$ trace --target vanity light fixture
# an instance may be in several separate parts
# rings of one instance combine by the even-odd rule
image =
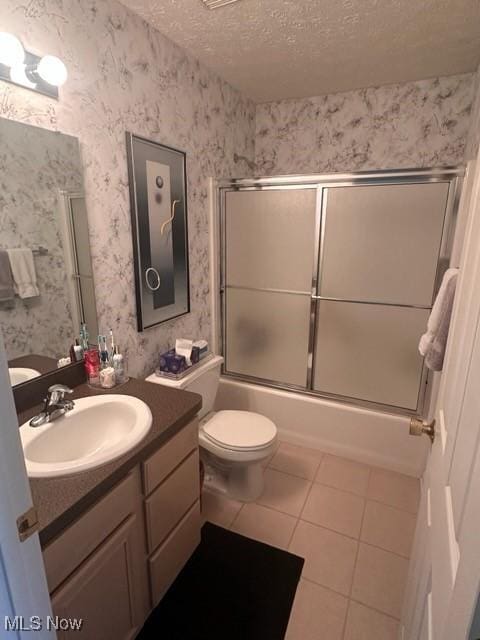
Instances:
[[[0,80],[6,81],[58,99],[58,87],[64,84],[68,75],[65,64],[58,57],[51,55],[39,56],[25,50],[17,37],[9,33],[0,32]]]
[[[211,10],[225,6],[231,4],[238,2],[240,0],[201,0],[205,7]]]

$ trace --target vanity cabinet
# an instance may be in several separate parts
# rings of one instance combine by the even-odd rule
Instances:
[[[58,638],[77,638],[111,640],[134,639],[151,610],[161,599],[195,549],[200,540],[198,421],[193,420],[145,461],[138,465],[125,477],[42,550],[54,615],[64,618],[83,618],[82,631],[58,631]]]

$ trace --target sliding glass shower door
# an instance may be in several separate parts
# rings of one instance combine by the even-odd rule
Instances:
[[[437,172],[403,172],[394,177],[390,173],[370,175],[305,177],[305,183],[289,183],[288,178],[277,178],[274,186],[266,180],[235,181],[235,188],[222,187],[222,265],[224,373],[244,379],[413,414],[421,410],[425,389],[426,373],[417,346],[426,324],[440,278],[448,263],[449,242],[460,171]]]
[[[317,192],[316,188],[226,192],[224,232],[226,250],[224,258],[225,358],[229,372],[304,388],[307,381],[307,363],[310,323],[312,280],[316,226],[316,212]]]

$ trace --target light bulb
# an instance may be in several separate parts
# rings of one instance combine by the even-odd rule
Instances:
[[[10,67],[23,63],[25,58],[25,52],[21,43],[20,40],[10,33],[0,32],[0,63]]]
[[[22,63],[11,67],[10,72],[10,79],[14,82],[23,86],[30,88],[35,88],[36,84],[30,80],[25,73],[26,65]]]
[[[63,62],[57,57],[51,55],[42,56],[37,68],[37,72],[42,79],[49,84],[55,86],[62,86],[66,80],[68,75],[67,70]]]

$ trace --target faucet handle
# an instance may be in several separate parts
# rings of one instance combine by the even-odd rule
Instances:
[[[46,399],[47,403],[55,404],[64,398],[65,394],[69,394],[74,393],[72,389],[65,385],[59,384],[54,384],[48,388],[47,397]]]

